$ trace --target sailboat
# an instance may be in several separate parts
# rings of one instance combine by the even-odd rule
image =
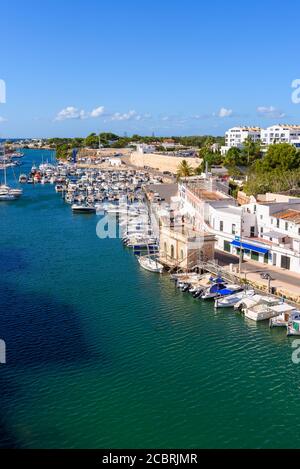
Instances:
[[[138,261],[141,267],[145,269],[146,270],[157,273],[162,273],[164,268],[162,264],[158,262],[157,258],[156,257],[154,258],[149,255],[145,256],[142,256],[138,257]]]
[[[22,189],[14,189],[7,185],[6,163],[5,154],[5,149],[4,144],[0,145],[0,158],[3,162],[4,178],[4,184],[0,184],[0,201],[6,201],[15,200],[19,198],[22,194],[23,193]]]

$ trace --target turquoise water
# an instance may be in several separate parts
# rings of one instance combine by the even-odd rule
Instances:
[[[214,312],[212,303],[199,301],[177,291],[168,276],[159,276],[141,270],[132,253],[124,248],[119,239],[101,240],[96,236],[97,215],[72,215],[70,208],[55,192],[53,186],[24,186],[24,198],[17,202],[0,204],[0,260],[1,272],[0,295],[1,304],[0,335],[7,343],[7,365],[0,365],[1,404],[0,413],[0,446],[28,448],[141,448],[146,447],[193,448],[300,447],[300,366],[292,363],[291,339],[287,339],[284,330],[269,330],[267,325],[248,322],[232,310]],[[27,169],[34,159],[38,164],[42,152],[26,151]]]

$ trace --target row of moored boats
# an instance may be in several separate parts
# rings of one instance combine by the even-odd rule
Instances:
[[[179,290],[183,292],[189,292],[194,298],[204,300],[213,300],[216,309],[223,308],[232,308],[243,313],[246,318],[253,321],[269,321],[269,327],[285,327],[288,335],[300,335],[300,311],[294,306],[275,296],[257,293],[252,289],[236,284],[231,284],[227,282],[220,276],[213,277],[209,274],[200,275],[196,274],[175,274],[171,276]]]

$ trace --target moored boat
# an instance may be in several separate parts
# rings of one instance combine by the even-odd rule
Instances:
[[[300,311],[296,310],[294,311],[293,311],[288,322],[287,329],[287,335],[290,336],[296,336],[300,335]]]
[[[215,300],[215,308],[224,308],[233,307],[240,301],[246,298],[250,298],[254,296],[255,294],[254,290],[243,290],[239,292],[237,291],[231,294],[223,296],[224,297],[217,297]]]
[[[72,207],[71,206],[73,212],[80,213],[95,213],[96,211],[95,206],[86,204],[73,204]]]
[[[283,301],[278,298],[270,297],[266,296],[262,297],[259,303],[244,309],[244,313],[245,317],[249,319],[257,322],[258,321],[268,320],[273,317],[278,316],[278,310],[273,308],[278,305]]]
[[[286,303],[281,304],[273,307],[273,310],[277,311],[278,315],[269,319],[269,325],[272,329],[272,327],[287,327],[290,321],[292,320],[296,320],[300,319],[300,312],[297,311],[296,308]]]
[[[164,268],[163,265],[158,262],[157,258],[153,258],[150,256],[140,256],[139,258],[138,256],[138,261],[140,265],[140,266],[146,270],[157,273],[162,273]]]

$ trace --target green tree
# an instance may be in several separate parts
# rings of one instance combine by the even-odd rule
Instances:
[[[193,174],[193,170],[186,160],[182,160],[182,162],[178,165],[177,174],[177,179],[178,179],[191,176]]]
[[[260,160],[255,162],[255,168],[254,168],[256,172],[267,172],[271,171],[275,169],[279,169],[283,171],[295,169],[300,167],[300,157],[299,153],[295,147],[287,143],[283,143],[277,144],[270,145],[264,157]]]
[[[243,163],[247,165],[248,166],[261,157],[261,145],[260,141],[254,142],[254,140],[250,137],[249,137],[244,141],[243,146],[242,155],[243,159]]]
[[[92,148],[97,148],[99,145],[99,137],[94,133],[90,133],[92,134],[88,135],[84,141],[84,145],[87,147]]]
[[[233,168],[241,164],[243,164],[242,153],[240,149],[236,147],[233,147],[229,149],[224,159],[223,163],[226,168]]]
[[[70,155],[69,145],[65,143],[64,144],[58,145],[56,148],[56,158],[58,159],[67,160]]]

